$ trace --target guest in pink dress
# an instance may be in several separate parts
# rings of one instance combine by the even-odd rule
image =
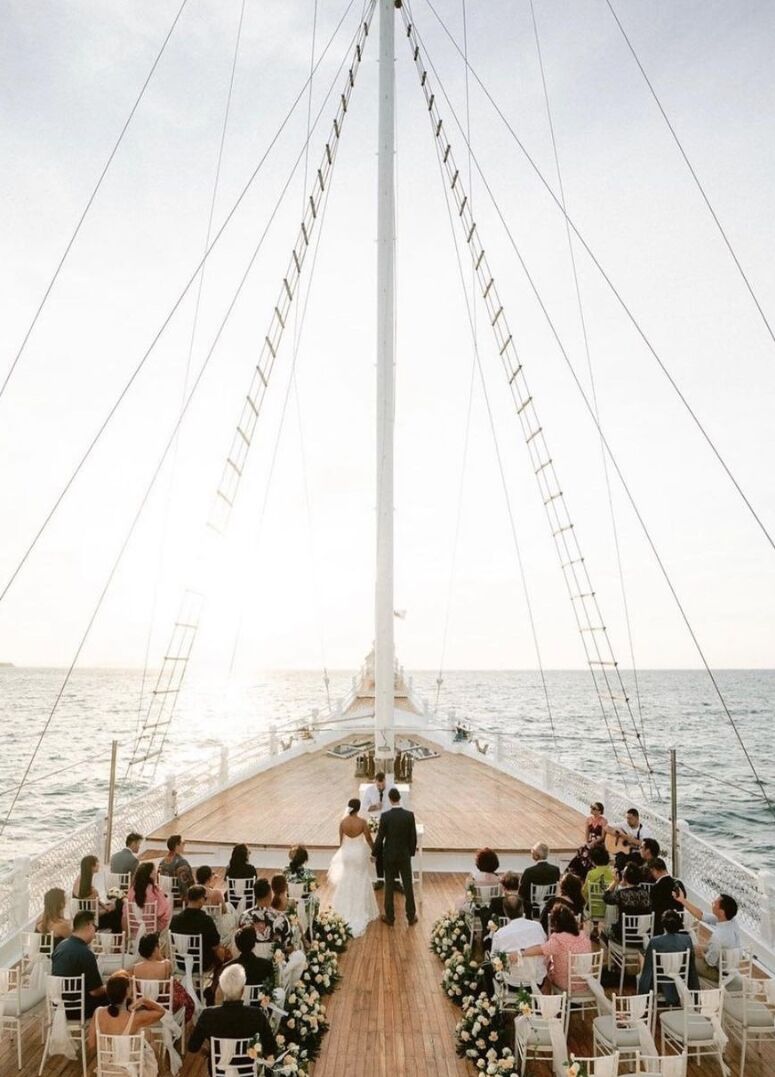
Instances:
[[[565,904],[558,904],[552,910],[550,917],[550,925],[551,933],[546,943],[529,947],[524,950],[524,956],[543,956],[550,958],[549,969],[549,978],[552,984],[567,992],[570,967],[570,959],[573,954],[591,953],[593,948],[588,936],[580,931],[576,918],[570,909]],[[576,981],[573,986],[573,990],[581,990],[584,986],[583,981]]]
[[[136,904],[140,909],[144,909],[148,904],[155,903],[157,912],[156,931],[160,933],[168,928],[172,915],[172,905],[171,901],[164,891],[158,886],[155,865],[149,861],[144,861],[138,867],[128,893],[126,907],[131,903]]]

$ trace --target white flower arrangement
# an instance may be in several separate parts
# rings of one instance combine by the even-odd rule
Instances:
[[[458,1005],[462,1004],[463,999],[480,988],[480,964],[472,959],[470,948],[467,947],[464,952],[456,952],[446,959],[444,971],[442,977],[442,987],[449,998]]]
[[[477,1071],[491,1077],[495,1075],[515,1074],[518,1068],[512,1051],[508,1044],[510,1019],[503,1012],[498,1004],[482,992],[477,995],[468,995],[462,999],[462,1016],[456,1027],[455,1036],[457,1054],[471,1063]]]
[[[320,991],[301,980],[295,983],[287,995],[285,1001],[286,1014],[281,1021],[280,1033],[285,1041],[297,1044],[306,1052],[308,1058],[311,1062],[318,1054],[322,1038],[328,1027],[325,1007],[322,1002]],[[279,1046],[280,1037],[276,1037]]]
[[[307,949],[307,966],[301,977],[307,985],[316,989],[322,994],[332,993],[341,979],[338,962],[338,957],[335,951],[327,948],[325,944],[318,939],[314,939]]]
[[[108,900],[116,901],[125,899],[127,895],[127,891],[119,887],[112,887],[107,890],[106,896]]]
[[[346,920],[329,908],[319,913],[314,922],[312,930],[312,936],[323,944],[325,948],[339,954],[344,952],[352,935],[350,927]]]
[[[469,932],[464,915],[456,910],[451,910],[438,919],[434,924],[431,931],[430,944],[431,950],[444,961],[456,952],[461,952],[469,945]]]

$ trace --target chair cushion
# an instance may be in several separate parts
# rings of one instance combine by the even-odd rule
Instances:
[[[690,1014],[688,1021],[688,1042],[712,1041],[714,1034],[713,1026],[709,1019],[699,1014]],[[661,1019],[662,1027],[676,1037],[682,1038],[684,1033],[684,1013],[680,1010],[662,1012]]]
[[[724,1015],[748,1027],[765,1028],[775,1028],[775,1018],[770,1010],[763,1003],[749,1000],[744,1010],[742,997],[727,997],[724,1003]]]
[[[636,1048],[640,1047],[640,1040],[637,1028],[615,1028],[613,1016],[596,1017],[593,1023],[595,1031],[600,1038],[619,1049]]]

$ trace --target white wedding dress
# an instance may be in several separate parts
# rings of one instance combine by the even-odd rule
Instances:
[[[378,917],[379,911],[374,894],[370,870],[371,849],[362,833],[356,837],[342,836],[342,843],[332,859],[327,878],[334,888],[331,904],[334,910],[348,922],[354,938],[364,934],[369,923]]]

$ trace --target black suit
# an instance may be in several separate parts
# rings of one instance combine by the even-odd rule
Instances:
[[[560,875],[559,867],[544,860],[536,862],[524,870],[520,881],[519,893],[523,900],[524,906],[524,914],[527,919],[533,919],[533,910],[531,904],[531,885],[542,886],[558,882]]]
[[[247,1006],[240,1001],[225,1001],[222,1006],[208,1007],[202,1011],[196,1024],[188,1039],[188,1052],[199,1052],[205,1041],[213,1038],[252,1039],[256,1034],[260,1037],[263,1055],[267,1057],[276,1053],[276,1042],[265,1014],[260,1008]],[[236,1064],[247,1059],[236,1055],[232,1061]]]
[[[400,807],[394,807],[382,813],[374,849],[375,858],[382,857],[385,867],[385,915],[391,922],[395,919],[394,902],[395,876],[399,874],[405,894],[407,919],[412,920],[416,914],[412,878],[411,859],[417,849],[417,837],[414,813]]]

